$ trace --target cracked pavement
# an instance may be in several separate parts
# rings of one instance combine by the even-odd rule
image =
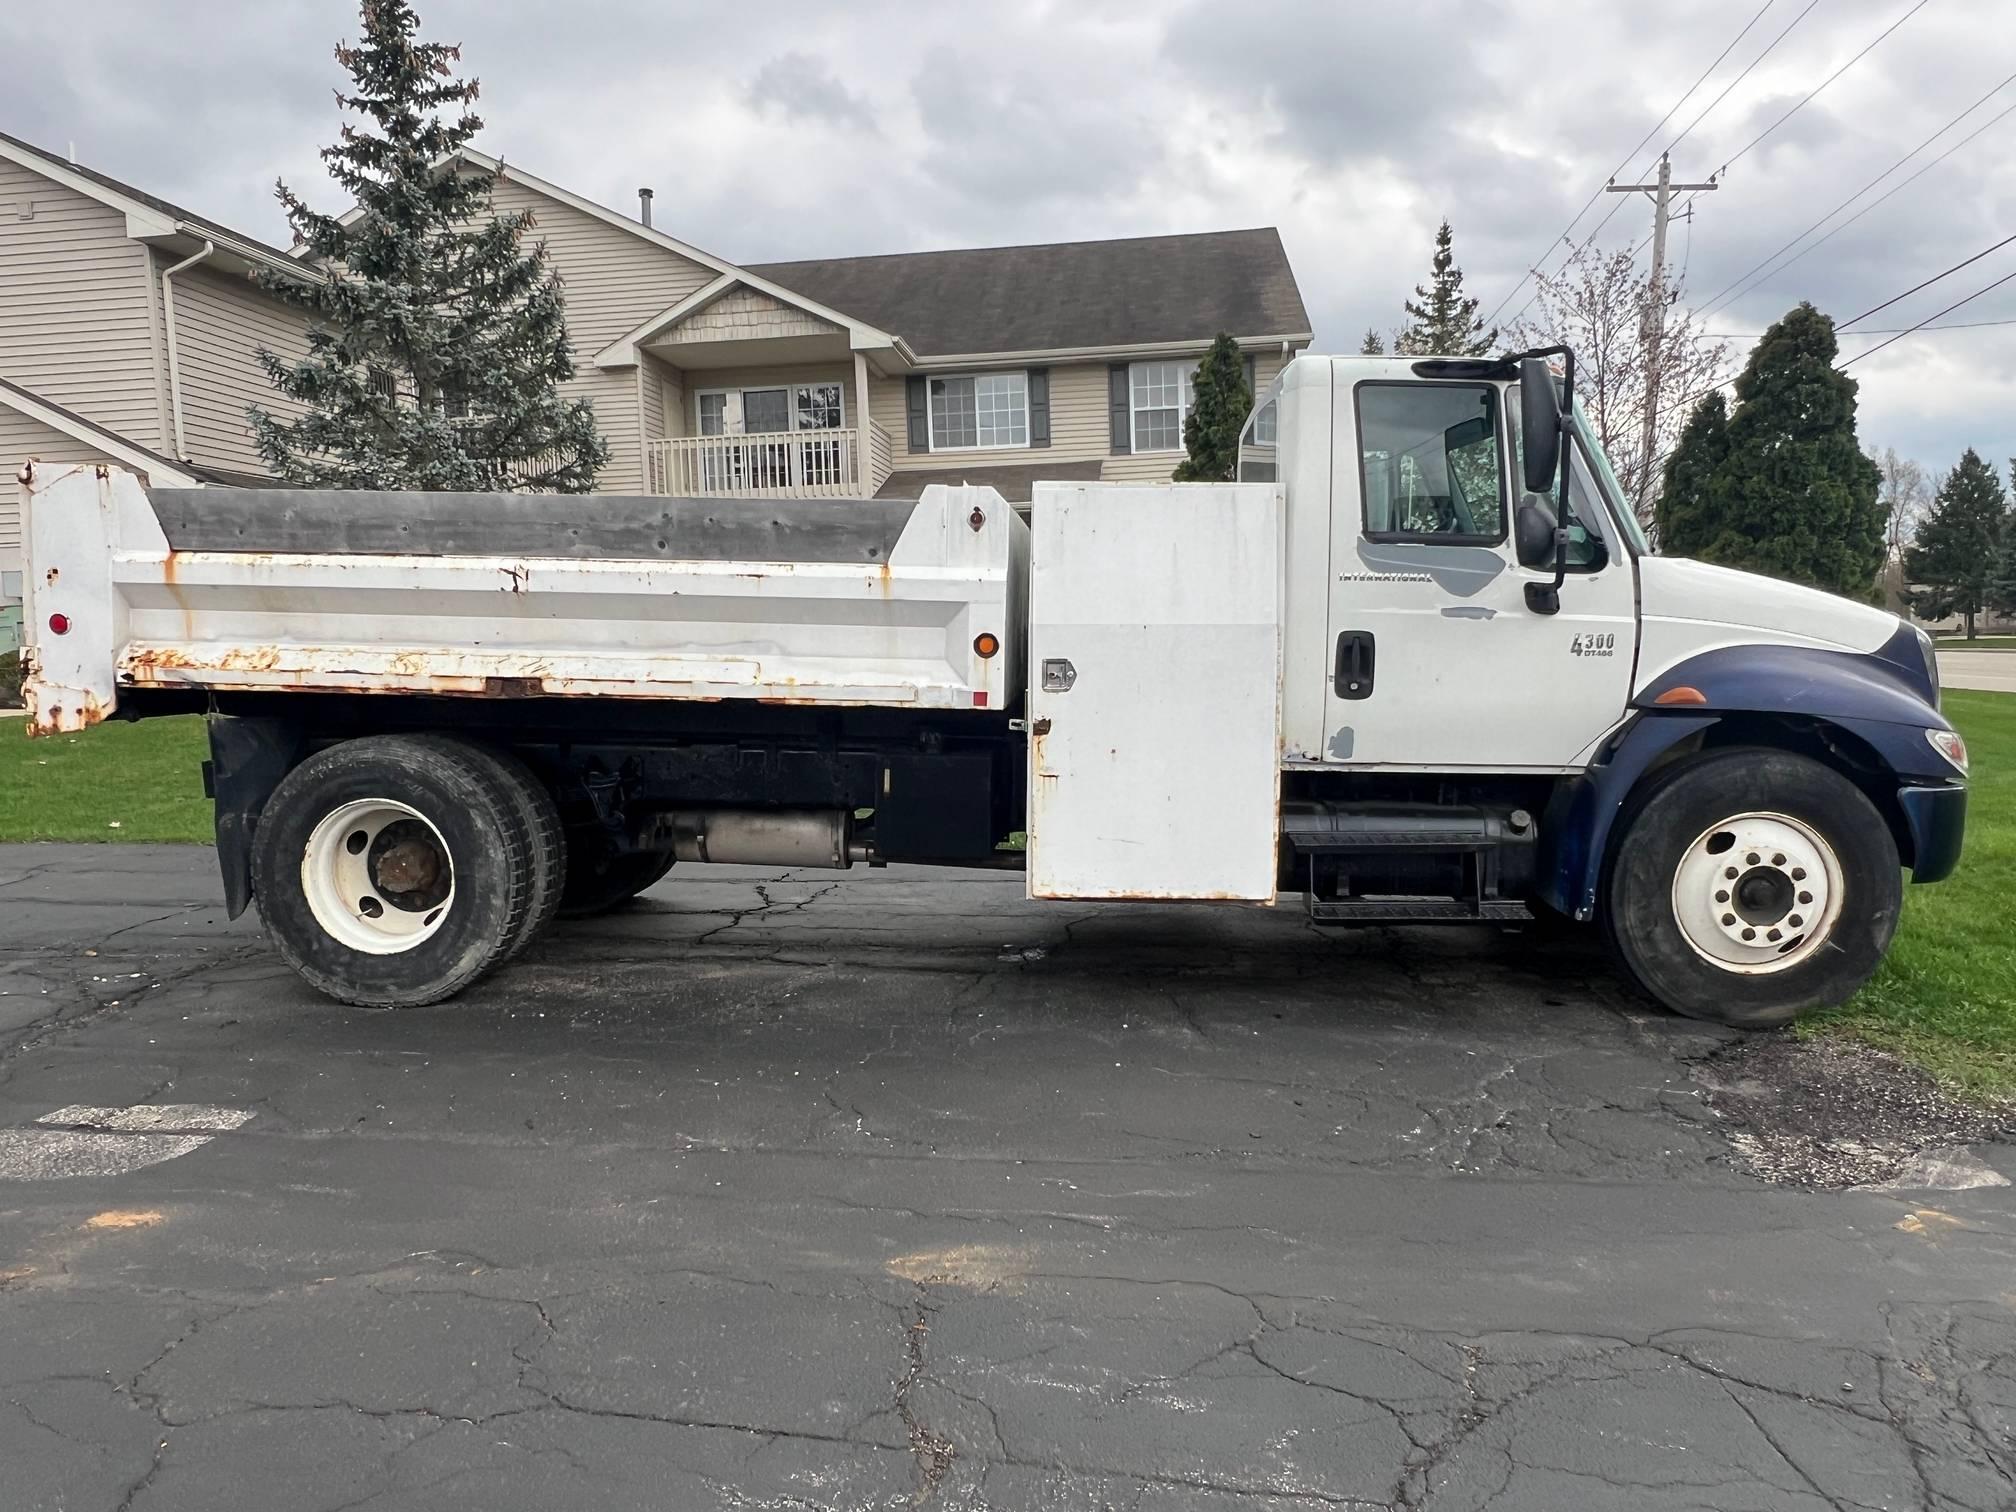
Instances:
[[[32,1131],[53,1109],[185,1105],[253,1113],[181,1155],[120,1173],[0,1182],[0,1505],[16,1509],[164,1509],[1109,1508],[1156,1512],[1274,1509],[2008,1509],[2016,1488],[2016,1188],[1821,1190],[1758,1180],[1702,1067],[1727,1067],[1733,1036],[1643,1007],[1588,952],[1488,930],[1317,933],[1289,909],[1027,904],[1013,875],[680,868],[631,910],[557,931],[459,1001],[398,1015],[345,1009],[312,995],[266,949],[254,918],[225,923],[211,853],[199,848],[0,846],[0,1132]],[[2016,1174],[2016,1147],[1983,1143],[1966,1158],[1984,1176]]]

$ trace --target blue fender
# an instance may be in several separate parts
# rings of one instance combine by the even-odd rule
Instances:
[[[1862,743],[1891,774],[1910,841],[1914,881],[1935,881],[1951,873],[1960,855],[1966,796],[1964,780],[1926,738],[1926,731],[1952,729],[1937,707],[1938,689],[1914,631],[1900,623],[1898,633],[1874,653],[1858,653],[1806,647],[1756,644],[1718,648],[1680,662],[1647,685],[1632,702],[1637,712],[1585,772],[1558,790],[1548,810],[1538,895],[1554,909],[1581,919],[1592,917],[1610,833],[1629,793],[1646,771],[1677,744],[1735,714],[1769,714],[1795,717],[1835,728]],[[1659,699],[1685,687],[1700,694],[1683,704],[1662,704]]]

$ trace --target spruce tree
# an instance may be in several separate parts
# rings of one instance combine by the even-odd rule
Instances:
[[[319,153],[332,179],[356,204],[353,221],[315,211],[281,182],[277,194],[317,276],[304,283],[281,275],[260,275],[269,293],[311,316],[307,357],[295,362],[262,350],[259,356],[275,389],[307,408],[292,417],[250,407],[259,452],[281,477],[312,487],[587,492],[608,455],[586,400],[563,401],[556,387],[574,374],[559,277],[547,267],[544,244],[524,245],[534,223],[529,212],[493,213],[493,175],[461,164],[439,167],[478,132],[477,82],[454,77],[459,48],[417,39],[419,20],[407,0],[363,0],[361,42],[335,49],[354,86],[337,101],[360,120],[344,122],[337,142]]]
[[[1219,333],[1193,375],[1191,409],[1184,422],[1183,432],[1187,456],[1174,472],[1175,481],[1230,481],[1236,479],[1240,437],[1254,401],[1245,377],[1244,360],[1232,335]]]
[[[2007,548],[2016,532],[2010,528],[2007,496],[1994,469],[1970,447],[1942,483],[1912,545],[1903,556],[1908,599],[1915,614],[1934,621],[1957,613],[1963,617],[1967,639],[1975,637],[1977,615],[1993,606]]]
[[[1766,330],[1735,385],[1736,404],[1723,429],[1724,452],[1704,476],[1699,462],[1712,456],[1713,417],[1697,411],[1699,444],[1677,480],[1682,496],[1661,509],[1662,549],[1866,599],[1873,595],[1885,555],[1885,509],[1879,498],[1880,471],[1861,450],[1855,429],[1857,383],[1833,367],[1837,350],[1832,321],[1804,302]]]
[[[1398,354],[1472,356],[1487,354],[1497,343],[1497,329],[1486,331],[1478,314],[1478,300],[1463,296],[1463,272],[1453,264],[1453,232],[1446,218],[1437,231],[1429,284],[1416,286],[1414,300],[1405,301],[1403,306],[1410,323],[1397,333],[1394,349]]]
[[[1667,460],[1653,522],[1661,550],[1675,555],[1697,557],[1709,550],[1718,528],[1711,492],[1714,477],[1728,455],[1728,408],[1722,392],[1717,388],[1698,402],[1684,424],[1674,449]]]
[[[1359,350],[1360,355],[1386,355],[1386,344],[1375,328],[1368,327],[1365,332]]]

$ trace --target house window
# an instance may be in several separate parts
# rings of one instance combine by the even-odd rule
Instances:
[[[1183,422],[1191,404],[1191,382],[1196,362],[1158,361],[1131,364],[1130,371],[1131,449],[1137,453],[1181,450],[1183,445]]]
[[[447,394],[443,400],[443,413],[448,420],[463,420],[469,418],[470,408],[468,398],[459,394]]]
[[[395,400],[398,396],[396,378],[390,370],[382,367],[373,366],[368,369],[367,380],[369,391],[378,397]]]
[[[933,451],[1025,447],[1029,445],[1027,374],[1016,372],[932,378],[929,383],[930,446]]]

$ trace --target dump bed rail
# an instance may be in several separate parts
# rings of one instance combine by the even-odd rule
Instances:
[[[31,468],[22,475],[29,655],[25,687],[35,731],[79,730],[114,713],[123,689],[164,688],[765,701],[954,709],[1005,708],[1020,682],[1028,528],[991,488],[931,486],[920,500],[741,500],[213,489],[153,491],[117,468]],[[998,639],[998,654],[979,655],[982,634]]]

